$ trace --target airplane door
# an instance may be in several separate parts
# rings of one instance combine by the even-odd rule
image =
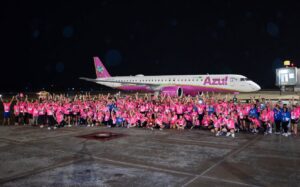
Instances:
[[[237,79],[233,77],[232,76],[229,80],[229,83],[228,84],[230,89],[234,89],[237,85],[236,86],[237,80]]]

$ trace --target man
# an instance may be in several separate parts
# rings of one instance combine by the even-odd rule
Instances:
[[[6,121],[8,126],[10,123],[10,108],[12,101],[13,103],[14,97],[14,95],[12,98],[10,102],[4,101],[3,100],[2,95],[0,98],[3,104],[4,110],[4,117],[2,125],[5,125]]]

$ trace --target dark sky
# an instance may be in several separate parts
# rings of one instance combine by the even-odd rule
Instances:
[[[277,3],[273,1],[248,1],[214,0],[207,2],[184,0],[186,1],[149,1],[145,0],[131,1],[117,1],[113,0],[97,1],[17,1],[11,0],[1,3],[0,14],[1,76],[0,90],[35,90],[44,88],[51,90],[74,88],[104,88],[97,85],[78,80],[79,76],[95,77],[92,60],[92,56],[99,56],[107,67],[112,75],[128,75],[143,74],[147,75],[164,74],[185,74],[230,73],[242,74],[252,79],[264,88],[274,88],[275,78],[275,68],[281,66],[282,60],[289,59],[300,66],[300,3],[296,1],[281,1]]]

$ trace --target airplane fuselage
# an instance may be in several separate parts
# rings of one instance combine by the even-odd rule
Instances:
[[[157,92],[161,92],[172,95],[178,95],[178,96],[183,94],[194,95],[201,92],[232,92],[252,92],[260,90],[260,86],[243,75],[231,74],[216,74],[212,75],[208,74],[204,75],[164,75],[146,76],[142,75],[130,76],[116,76],[112,77],[108,72],[98,57],[94,57],[94,61],[97,78],[96,79],[84,78],[80,78],[87,81],[94,82],[105,86],[117,89],[129,91],[140,91]]]

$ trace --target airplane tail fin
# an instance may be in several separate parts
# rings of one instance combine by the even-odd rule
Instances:
[[[97,78],[102,78],[111,77],[110,75],[101,61],[98,57],[94,57],[93,60],[94,58],[94,62],[96,73]]]

